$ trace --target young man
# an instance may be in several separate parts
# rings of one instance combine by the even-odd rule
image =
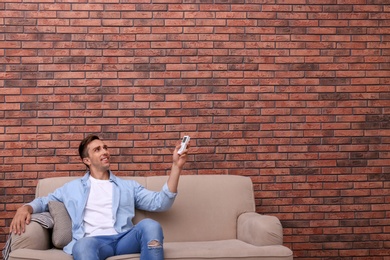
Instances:
[[[18,209],[11,223],[10,231],[19,234],[25,231],[25,225],[30,223],[32,213],[37,213],[48,211],[48,202],[53,200],[63,202],[72,220],[72,241],[64,249],[65,253],[72,254],[75,260],[102,260],[115,255],[141,253],[141,260],[163,259],[163,236],[162,229],[159,223],[150,219],[144,219],[134,226],[132,222],[136,208],[149,211],[163,211],[169,209],[173,203],[176,196],[180,174],[187,159],[188,147],[181,155],[177,153],[181,145],[176,146],[173,155],[173,162],[170,175],[167,181],[159,192],[147,190],[137,182],[118,178],[110,170],[110,155],[107,145],[95,135],[90,135],[81,142],[79,148],[79,154],[84,164],[88,167],[88,171],[82,178],[72,181],[57,189],[46,197],[38,198]]]

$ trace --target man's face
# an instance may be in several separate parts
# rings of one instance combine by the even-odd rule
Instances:
[[[110,154],[109,154],[107,146],[103,141],[99,140],[94,140],[87,146],[88,157],[84,158],[83,161],[86,165],[88,165],[91,171],[106,171],[109,169],[110,163]]]

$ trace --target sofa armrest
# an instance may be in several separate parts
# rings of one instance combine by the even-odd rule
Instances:
[[[11,252],[18,249],[25,248],[30,249],[45,250],[51,248],[51,242],[50,231],[44,228],[38,223],[32,220],[26,227],[25,232],[20,235],[14,234],[11,235]]]
[[[241,214],[238,218],[237,229],[237,235],[238,239],[251,244],[258,246],[279,245],[283,245],[283,231],[282,226],[278,218],[274,216],[264,215],[259,214],[255,212],[249,212]]]

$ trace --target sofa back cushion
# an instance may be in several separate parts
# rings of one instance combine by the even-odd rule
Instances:
[[[137,211],[134,223],[137,223],[141,219],[148,217],[156,220],[163,226],[165,242],[184,241],[206,241],[230,239],[235,239],[237,236],[237,220],[238,216],[245,212],[254,212],[255,208],[253,186],[250,178],[248,177],[229,175],[182,175],[180,179],[177,198],[172,208],[166,212],[158,212],[160,213]],[[75,179],[75,177],[57,177],[59,178],[44,179],[39,181],[36,194],[38,196],[44,196],[51,192],[56,188],[71,180]],[[136,180],[150,190],[159,191],[164,183],[167,181],[167,176],[152,176],[150,177],[122,177],[122,178]]]

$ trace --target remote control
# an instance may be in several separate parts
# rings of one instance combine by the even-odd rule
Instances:
[[[181,142],[181,146],[178,152],[178,153],[180,156],[187,147],[188,142],[190,141],[190,137],[188,136],[184,136]]]

